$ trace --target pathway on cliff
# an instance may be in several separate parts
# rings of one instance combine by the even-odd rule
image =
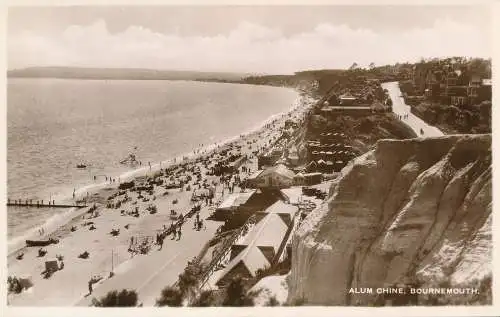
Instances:
[[[387,89],[393,104],[392,106],[394,114],[402,116],[408,115],[408,118],[401,120],[406,124],[420,137],[431,137],[442,136],[445,134],[437,128],[428,124],[424,121],[415,115],[411,113],[411,107],[405,104],[404,98],[402,97],[402,93],[399,87],[399,82],[388,82],[381,85],[383,89]]]

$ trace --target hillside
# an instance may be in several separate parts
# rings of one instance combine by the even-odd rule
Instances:
[[[378,141],[374,149],[357,158],[342,171],[342,175],[335,181],[325,202],[308,216],[293,237],[292,266],[289,278],[288,304],[304,303],[308,305],[388,305],[389,300],[394,305],[405,305],[412,301],[421,305],[468,304],[491,304],[492,222],[492,202],[491,135],[452,135],[438,138]],[[474,295],[441,295],[385,297],[374,294],[349,294],[349,288],[371,287],[376,288],[396,285],[427,287],[477,287],[482,291]]]

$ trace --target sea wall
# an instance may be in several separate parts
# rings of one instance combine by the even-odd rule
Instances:
[[[342,175],[332,186],[327,200],[308,216],[293,238],[292,267],[289,279],[289,290],[288,303],[304,302],[310,305],[372,305],[376,300],[376,295],[349,294],[349,288],[376,288],[397,283],[417,282],[421,285],[437,285],[466,286],[471,285],[491,274],[492,251],[491,226],[492,196],[491,135],[454,135],[436,138],[399,140],[379,140],[374,149],[357,158],[342,170]]]

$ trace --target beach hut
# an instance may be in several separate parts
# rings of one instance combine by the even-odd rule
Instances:
[[[57,259],[50,259],[52,260],[45,261],[45,272],[49,274],[53,273],[59,270],[58,262]]]
[[[305,182],[304,175],[301,173],[299,173],[294,176],[294,184],[297,186],[301,186],[305,184]]]
[[[230,261],[222,271],[217,276],[215,283],[218,287],[225,287],[231,281],[232,277],[239,275],[245,279],[252,278],[256,276],[259,269],[264,269],[271,266],[283,251],[283,242],[289,233],[289,226],[279,214],[270,210],[243,238],[241,241],[231,247]],[[297,207],[290,205],[296,212]],[[281,209],[281,204],[278,209]]]
[[[285,188],[289,187],[293,185],[295,173],[282,164],[280,164],[267,169],[266,169],[259,174],[254,178],[254,182],[258,188]]]
[[[304,174],[304,179],[305,185],[309,186],[321,183],[322,182],[323,174],[319,172],[313,172],[315,173],[310,173]]]
[[[305,170],[309,172],[316,171],[318,166],[316,162],[315,161],[311,161],[306,167]]]

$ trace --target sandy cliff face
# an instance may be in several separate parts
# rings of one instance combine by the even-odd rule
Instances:
[[[375,289],[394,283],[403,283],[417,280],[425,285],[436,285],[469,286],[491,274],[492,248],[491,230],[492,202],[491,135],[458,135],[430,139],[380,140],[375,149],[358,158],[342,171],[342,176],[331,187],[329,197],[323,205],[311,213],[296,233],[293,240],[292,268],[289,280],[289,303],[305,301],[309,304],[330,305],[369,305],[374,303],[375,295],[359,295],[347,293],[350,288],[371,287]]]

